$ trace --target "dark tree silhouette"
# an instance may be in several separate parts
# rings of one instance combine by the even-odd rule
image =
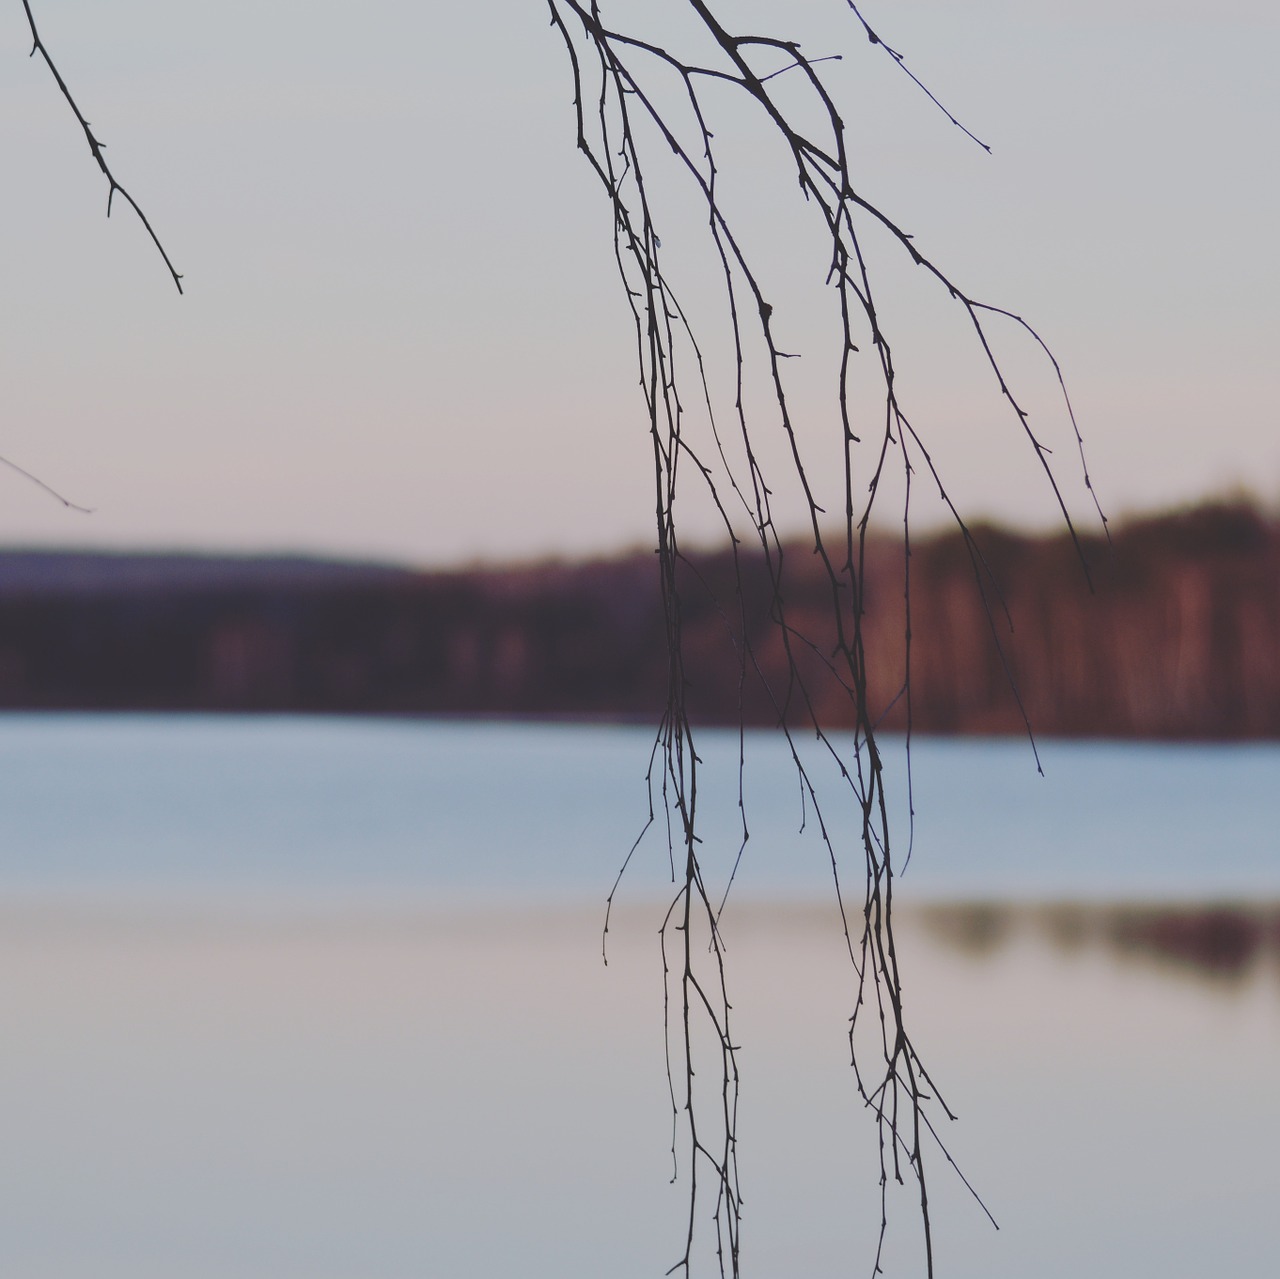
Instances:
[[[913,479],[923,476],[957,523],[999,647],[1000,594],[971,532],[953,503],[923,434],[905,412],[870,239],[886,242],[932,281],[971,331],[975,358],[986,365],[1015,427],[1043,469],[1048,493],[1075,534],[1044,445],[1003,369],[991,325],[1010,324],[1038,348],[1061,386],[1065,419],[1081,444],[1058,364],[1038,333],[1019,315],[969,294],[861,189],[828,66],[841,52],[811,56],[793,39],[736,32],[721,0],[674,0],[654,36],[650,7],[585,0],[547,0],[549,19],[568,56],[578,148],[599,179],[614,229],[616,262],[634,322],[638,366],[652,445],[658,562],[665,616],[667,699],[649,766],[650,826],[665,828],[675,891],[661,927],[674,1158],[689,1187],[687,1227],[675,1271],[691,1273],[700,1219],[711,1217],[721,1274],[739,1275],[741,1203],[737,1155],[738,1063],[721,924],[732,881],[713,887],[700,860],[699,765],[685,670],[682,625],[691,592],[710,591],[682,549],[681,518],[694,494],[713,508],[734,553],[734,587],[714,599],[736,651],[740,682],[761,681],[757,639],[749,639],[743,556],[763,556],[772,641],[785,652],[787,677],[764,686],[794,763],[804,812],[826,846],[853,976],[849,1040],[856,1086],[878,1124],[881,1180],[880,1271],[890,1183],[915,1179],[929,1275],[933,1270],[926,1157],[931,1147],[952,1163],[939,1134],[940,1120],[953,1118],[907,1032],[893,922],[894,881],[910,852],[910,833],[891,832],[878,724],[888,707],[871,704],[863,636],[865,559],[869,524],[886,480],[896,471],[902,496],[904,678],[893,703],[904,703],[908,727],[905,787],[910,797],[911,507]],[[839,458],[839,511],[825,509],[811,432],[792,402],[790,321],[741,229],[734,193],[782,181],[798,194],[808,213],[808,242],[787,247],[786,279],[800,278],[815,260],[832,302],[835,354],[829,391],[838,436],[825,449]],[[830,597],[827,631],[805,634],[789,617],[781,524],[795,518],[779,494],[796,501]],[[118,193],[143,222],[180,292],[181,279],[142,209],[118,180],[38,33],[29,0],[22,0],[34,42],[81,127],[108,185],[108,208]],[[711,262],[720,292],[719,323],[695,324],[669,260]],[[845,0],[850,37],[894,63],[974,145],[988,149],[927,90],[852,3]],[[815,679],[836,685],[856,728],[850,739],[831,737],[814,693]],[[833,799],[822,786],[800,736],[814,739],[844,787]],[[749,158],[717,139],[725,119],[755,131]],[[872,411],[858,406],[860,366],[872,369],[878,390]],[[851,851],[863,885],[856,902],[847,895],[841,875]],[[712,348],[728,350],[728,392],[721,393]],[[851,797],[857,816],[850,831],[831,814]],[[750,836],[739,768],[742,848]],[[770,461],[765,439],[781,440],[781,462]],[[659,208],[684,201],[685,217],[660,215]]]

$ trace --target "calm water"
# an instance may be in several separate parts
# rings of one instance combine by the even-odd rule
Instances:
[[[0,718],[0,1273],[31,1279],[398,1279],[410,1276],[660,1276],[677,1254],[684,1186],[670,1178],[655,906],[667,859],[661,840],[642,847],[604,969],[599,960],[600,903],[644,816],[648,735],[638,730],[330,721],[63,717]],[[918,743],[916,848],[905,882],[921,904],[953,896],[1012,900],[1013,906],[921,907],[903,919],[902,953],[916,1038],[962,1120],[947,1135],[1002,1227],[997,1235],[940,1166],[933,1181],[941,1275],[963,1278],[1270,1275],[1280,1255],[1274,1156],[1280,1141],[1280,927],[1262,902],[1278,897],[1278,750],[1046,745],[1043,780],[1020,743]],[[749,751],[750,846],[726,926],[744,1075],[741,1123],[747,1276],[869,1275],[877,1221],[874,1133],[855,1103],[843,1043],[851,983],[826,895],[825,853],[797,832],[799,802],[767,738]],[[701,749],[711,777],[726,764],[723,834],[707,844],[718,874],[733,861],[736,738],[708,734]],[[912,1208],[905,1195],[894,1216],[889,1275],[922,1274]],[[1182,900],[1175,915],[1091,906],[1112,898]],[[1242,907],[1198,915],[1189,902],[1238,898]],[[1060,896],[1086,905],[1018,905]]]
[[[653,737],[646,729],[336,719],[0,715],[0,889],[258,893],[292,898],[309,893],[459,900],[601,900],[649,810],[644,777]],[[1039,777],[1025,740],[917,740],[913,749],[916,819],[913,857],[901,885],[911,897],[1130,897],[1280,896],[1280,747],[1041,743],[1046,776]],[[751,836],[737,883],[745,896],[821,897],[830,883],[829,860],[803,810],[793,770],[778,739],[762,732],[747,738],[747,816]],[[726,878],[739,845],[736,733],[719,731],[699,737],[706,862],[711,876]],[[664,837],[654,830],[632,863],[631,887],[640,896],[659,890],[670,877]],[[851,805],[828,762],[814,751],[809,762],[830,796],[826,817],[838,828],[851,820]],[[888,753],[898,775],[900,857],[906,842],[905,771],[898,746]]]

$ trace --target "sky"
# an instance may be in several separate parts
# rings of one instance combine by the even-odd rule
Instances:
[[[567,62],[542,0],[460,5],[274,0],[180,7],[157,0],[33,0],[43,36],[123,182],[144,206],[185,280],[181,298],[129,210],[104,218],[106,187],[46,69],[33,58],[20,4],[0,13],[0,220],[0,453],[94,513],[71,512],[15,473],[0,471],[0,545],[309,552],[437,565],[602,553],[654,543],[650,454],[628,314],[613,265],[609,209],[575,147]],[[825,68],[848,120],[863,188],[969,291],[1031,319],[1062,362],[1103,506],[1113,518],[1242,490],[1280,506],[1280,364],[1271,348],[1280,329],[1280,170],[1275,162],[1280,19],[1273,5],[1227,0],[1210,7],[1173,0],[867,1],[863,14],[993,153],[967,142],[864,36],[838,0],[724,0],[726,21],[769,34],[801,33],[808,54],[843,53]],[[1043,529],[1056,520],[1052,496],[992,390],[969,335],[885,246],[878,262],[910,407],[964,512]],[[768,270],[804,277],[807,220],[786,172],[728,106],[722,133],[746,227]],[[998,341],[1054,454],[1070,509],[1088,527],[1090,509],[1051,380],[1024,340],[1010,329]],[[784,336],[817,356],[796,373],[796,404],[818,458],[830,447],[831,403],[820,372],[826,299],[817,277],[795,292]],[[689,298],[717,350],[715,293],[697,278],[698,227],[672,196],[671,262],[692,264]],[[674,41],[683,38],[678,0],[620,0],[605,10]],[[690,536],[711,536],[712,522],[691,500]],[[922,527],[941,518],[926,492],[914,508]]]

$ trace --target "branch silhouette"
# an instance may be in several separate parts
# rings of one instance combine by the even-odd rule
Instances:
[[[93,514],[93,508],[86,507],[73,502],[35,475],[6,457],[0,456],[0,464],[36,486],[67,508],[82,514]]]
[[[84,134],[92,155],[108,184],[107,214],[109,218],[117,192],[135,212],[161,257],[179,294],[183,294],[182,277],[175,267],[145,212],[129,191],[116,179],[103,154],[105,144],[98,139],[77,103],[39,33],[29,0],[22,0],[33,42],[30,56],[40,55],[53,77],[61,93],[74,115]]]
[[[699,766],[681,641],[690,589],[706,589],[682,549],[679,518],[690,486],[708,496],[733,550],[733,598],[715,600],[739,662],[739,685],[762,681],[796,770],[804,822],[813,822],[826,849],[854,980],[849,1040],[856,1086],[878,1125],[882,1213],[875,1269],[881,1270],[890,1182],[916,1181],[928,1273],[934,1273],[926,1152],[933,1146],[953,1167],[936,1122],[953,1117],[907,1032],[893,920],[893,884],[910,854],[910,823],[903,851],[890,830],[884,760],[876,734],[884,709],[870,705],[864,629],[866,536],[878,493],[891,465],[902,477],[904,683],[899,693],[907,714],[907,792],[910,806],[912,480],[923,473],[960,530],[1002,656],[999,588],[900,394],[891,338],[881,320],[876,278],[863,242],[871,231],[887,237],[958,309],[976,338],[976,353],[1036,459],[1083,564],[1083,550],[1045,447],[1007,378],[987,323],[998,315],[1024,329],[1053,367],[1078,445],[1080,437],[1057,362],[1036,330],[1013,312],[975,298],[917,246],[911,234],[860,191],[846,140],[845,121],[821,68],[839,55],[810,58],[795,41],[732,32],[704,0],[686,0],[698,44],[695,56],[609,23],[598,0],[548,0],[550,18],[569,55],[578,147],[597,177],[613,212],[615,258],[631,314],[653,457],[657,545],[667,643],[667,699],[648,773],[651,827],[664,819],[675,892],[661,926],[674,1161],[690,1187],[684,1246],[671,1272],[691,1273],[700,1213],[709,1208],[721,1275],[740,1274],[741,1193],[737,1153],[738,1064],[721,919],[750,834],[739,753],[740,847],[723,893],[709,886],[700,852]],[[779,317],[725,194],[714,117],[729,96],[774,146],[816,221],[811,234],[825,245],[826,283],[837,296],[840,352],[833,393],[843,439],[842,519],[833,527],[811,480],[812,463],[791,398]],[[713,393],[702,343],[677,294],[651,196],[650,172],[673,160],[703,220],[720,280],[733,368],[733,394],[724,413]],[[787,609],[787,568],[774,498],[783,481],[767,470],[758,442],[763,432],[780,432],[811,546],[828,586],[830,636],[807,636],[793,624]],[[799,735],[815,739],[856,804],[863,891],[855,908],[842,881],[842,841]],[[770,687],[747,628],[742,548],[750,546],[766,567],[772,640],[785,650],[787,677]],[[807,671],[815,664],[853,709],[852,747],[830,736]],[[853,368],[859,356],[872,361],[882,393],[873,435],[855,431]],[[921,82],[848,0],[870,43],[891,58],[965,136],[989,151]],[[758,380],[768,388],[760,408],[749,389]],[[720,1082],[702,1082],[704,1058]],[[698,442],[697,422],[705,423],[709,446]]]

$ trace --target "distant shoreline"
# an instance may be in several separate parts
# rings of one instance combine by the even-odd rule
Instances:
[[[101,554],[29,550],[0,552],[0,710],[239,712],[439,717],[629,724],[658,722],[666,702],[666,640],[654,557],[646,552],[582,563],[434,572],[304,557]],[[1076,549],[1067,536],[1035,537],[986,526],[973,531],[1013,624],[1010,630],[990,586],[984,602],[965,543],[956,533],[922,539],[912,549],[912,723],[916,731],[948,735],[1025,734],[1019,695],[1034,732],[1045,737],[1213,741],[1280,739],[1280,524],[1246,506],[1219,505],[1130,523],[1105,541],[1082,539],[1095,589],[1089,593]],[[831,646],[830,591],[806,545],[783,548],[785,608],[794,633],[805,697],[792,686],[768,615],[774,604],[762,563],[746,556],[739,562],[746,612],[722,608],[735,591],[735,567],[729,552],[696,554],[681,581],[687,700],[694,723],[770,726],[784,707],[791,727],[807,730],[806,697],[826,728],[852,724],[852,705],[822,659]],[[903,546],[891,537],[869,541],[862,585],[870,710],[887,729],[904,730]]]

